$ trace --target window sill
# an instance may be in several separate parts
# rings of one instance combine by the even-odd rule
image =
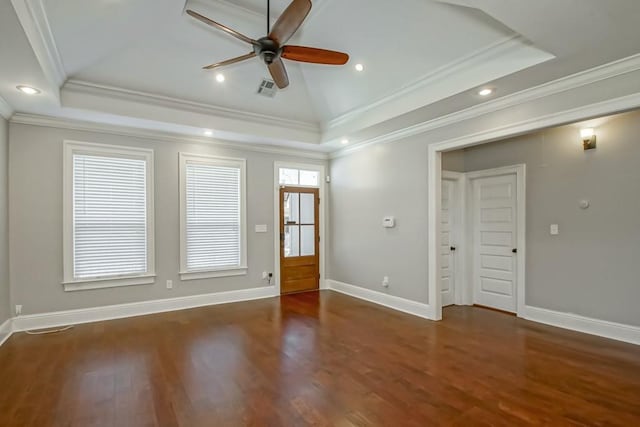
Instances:
[[[220,270],[206,271],[184,272],[180,272],[180,277],[183,281],[203,279],[216,278],[247,275],[248,267],[239,267],[237,268]]]
[[[90,290],[119,287],[142,285],[153,284],[155,281],[155,274],[149,274],[151,275],[122,277],[115,278],[93,279],[69,281],[63,282],[64,291],[68,292],[77,291]]]

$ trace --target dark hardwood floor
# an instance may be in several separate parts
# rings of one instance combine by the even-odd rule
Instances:
[[[640,425],[640,347],[540,325],[497,312],[473,307],[447,307],[443,322],[431,322],[331,292],[292,295],[277,299],[231,304],[78,326],[61,334],[38,336],[15,334],[0,350],[0,426],[294,426],[317,425],[353,426],[518,425]]]

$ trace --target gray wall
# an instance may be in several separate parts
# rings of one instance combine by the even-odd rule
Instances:
[[[23,304],[23,314],[29,314],[107,305],[259,287],[267,284],[261,278],[262,271],[274,271],[273,197],[273,167],[276,160],[315,163],[319,161],[224,148],[211,144],[170,142],[26,125],[12,123],[10,127],[9,168],[11,203],[9,209],[11,258],[10,278],[12,304]],[[61,283],[63,277],[62,242],[62,145],[64,139],[149,148],[154,149],[155,163],[155,208],[156,284],[75,292],[64,292]],[[186,152],[247,158],[248,210],[248,256],[249,270],[247,276],[187,281],[181,282],[178,275],[179,263],[179,244],[178,155],[179,151]],[[268,224],[269,233],[255,234],[254,224]],[[168,290],[165,285],[167,279],[174,280],[174,289]]]
[[[0,117],[0,325],[11,316],[11,309],[9,279],[9,262],[8,239],[8,139],[9,125],[6,120]]]
[[[583,152],[576,127],[569,126],[468,149],[464,152],[446,154],[442,164],[453,170],[476,170],[521,163],[528,164],[527,259],[527,304],[627,324],[640,325],[640,311],[637,306],[640,296],[640,141],[640,111],[600,120],[597,129],[599,147],[595,151]],[[331,217],[331,249],[328,255],[331,279],[422,302],[427,302],[427,141],[422,137],[413,137],[402,141],[372,146],[331,161],[332,190]],[[384,215],[396,215],[397,228],[385,230],[380,223]],[[549,236],[549,226],[552,222],[560,225],[560,236]],[[578,202],[585,198],[591,201],[592,207],[585,211],[579,209]],[[390,288],[384,289],[381,285],[383,275],[390,275]]]
[[[330,267],[328,278],[421,302],[427,302],[427,182],[427,147],[418,137],[408,140],[369,147],[350,155],[331,160],[331,195],[330,216],[331,220],[330,249],[327,255]],[[396,216],[396,228],[387,229],[382,226],[383,216]],[[390,285],[387,290],[381,286],[384,275],[389,277]]]
[[[527,164],[527,253],[526,304],[564,312],[575,313],[589,317],[640,326],[640,198],[640,111],[606,118],[597,128],[598,146],[596,150],[583,151],[578,136],[578,126],[566,126],[504,141],[487,144],[464,150],[464,171],[473,171],[523,163]],[[550,236],[549,229],[550,224],[559,224],[560,232],[559,236]],[[591,201],[591,207],[585,211],[579,208],[579,201],[584,199]]]
[[[458,172],[465,172],[465,150],[457,150],[455,151],[447,152],[442,154],[442,170]]]

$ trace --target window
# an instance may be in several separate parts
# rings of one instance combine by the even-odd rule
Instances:
[[[289,168],[279,168],[279,181],[280,185],[287,185],[309,187],[319,187],[320,172],[316,170],[293,169]]]
[[[181,278],[185,280],[240,275],[247,273],[245,195],[246,191],[245,176],[245,160],[186,154],[180,153],[181,247]]]
[[[65,142],[64,231],[64,286],[67,291],[153,283],[154,279],[153,240],[152,164],[153,158],[151,150],[134,149],[96,144]]]

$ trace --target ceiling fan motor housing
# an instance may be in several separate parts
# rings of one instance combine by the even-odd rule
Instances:
[[[254,46],[254,50],[257,55],[261,56],[266,64],[271,64],[274,60],[278,58],[281,52],[279,45],[274,41],[268,37],[264,37],[257,40],[257,42]]]

